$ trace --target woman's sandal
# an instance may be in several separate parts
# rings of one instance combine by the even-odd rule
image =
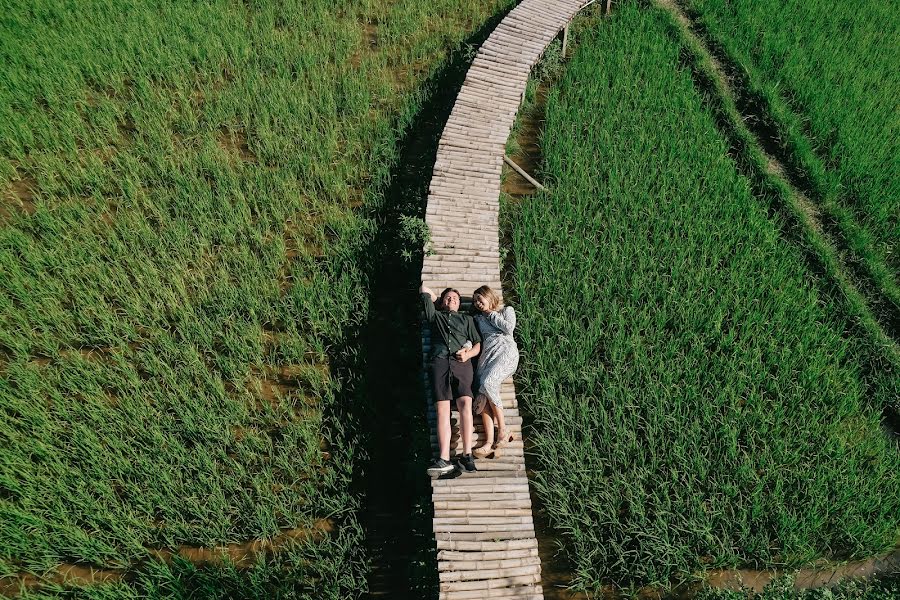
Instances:
[[[471,451],[474,458],[482,459],[486,457],[495,452],[489,443],[475,448]]]
[[[514,440],[514,434],[510,433],[502,432],[498,432],[497,441],[494,446],[495,451],[500,449],[506,446]]]

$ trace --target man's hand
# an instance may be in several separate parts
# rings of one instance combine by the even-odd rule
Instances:
[[[428,287],[423,284],[420,289],[421,293],[425,293],[429,294],[433,302],[436,302],[438,298],[437,294],[432,290]]]
[[[465,362],[469,360],[470,356],[470,351],[466,349],[461,349],[455,353],[456,358],[461,362]]]

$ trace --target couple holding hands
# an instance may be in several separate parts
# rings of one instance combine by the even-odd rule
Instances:
[[[502,382],[514,373],[518,365],[519,353],[512,334],[516,323],[513,307],[503,306],[500,296],[488,286],[481,286],[473,292],[474,316],[459,312],[461,297],[457,290],[448,287],[438,296],[429,288],[422,286],[421,295],[425,316],[431,327],[432,352],[430,369],[437,417],[437,430],[440,454],[427,469],[431,476],[446,475],[456,468],[450,463],[451,401],[455,400],[460,416],[460,431],[464,452],[458,463],[463,471],[476,471],[474,458],[485,458],[492,453],[496,456],[514,437],[506,430],[500,392]],[[473,408],[475,414],[481,415],[485,433],[485,443],[472,449],[473,425]],[[477,371],[478,394],[472,394],[476,374],[471,359],[479,355]],[[497,428],[496,439],[494,433],[495,421]]]

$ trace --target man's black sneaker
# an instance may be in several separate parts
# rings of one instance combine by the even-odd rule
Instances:
[[[472,472],[477,471],[474,460],[471,454],[467,454],[459,457],[459,464],[462,469],[467,472]]]
[[[454,466],[441,458],[433,460],[427,471],[430,476],[435,477],[447,474],[454,470]]]

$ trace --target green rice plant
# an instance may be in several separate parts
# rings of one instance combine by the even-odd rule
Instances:
[[[861,557],[896,546],[900,532],[900,457],[881,427],[881,409],[900,393],[892,365],[876,362],[877,352],[832,286],[810,269],[805,249],[790,240],[778,195],[743,176],[684,60],[687,54],[663,13],[626,3],[611,20],[589,20],[579,30],[580,41],[558,86],[551,89],[542,144],[545,178],[552,192],[521,199],[508,223],[515,266],[513,281],[521,317],[518,329],[523,356],[519,382],[522,404],[534,423],[529,434],[538,467],[535,480],[541,502],[559,533],[578,587],[595,591],[610,580],[620,586],[668,585],[713,567],[793,567],[817,560]]]
[[[859,2],[845,10],[819,2],[759,2],[738,4],[716,0],[691,0],[687,3],[704,32],[732,63],[739,65],[749,94],[758,104],[792,166],[799,174],[828,219],[835,221],[854,259],[861,264],[895,314],[900,308],[900,261],[895,245],[900,233],[900,144],[897,133],[900,124],[895,99],[900,93],[900,78],[895,67],[900,58],[896,45],[890,42],[900,34],[900,19],[892,7],[874,1]]]

